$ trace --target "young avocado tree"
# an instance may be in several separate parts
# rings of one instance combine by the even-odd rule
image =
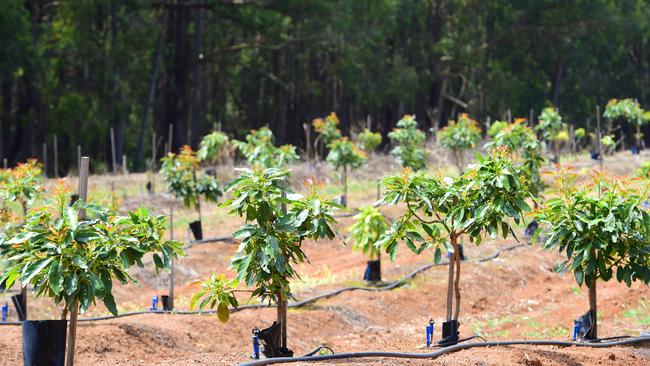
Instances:
[[[389,138],[396,146],[390,152],[402,166],[416,171],[424,169],[426,164],[426,156],[424,148],[425,134],[417,128],[417,122],[414,116],[410,115],[405,115],[401,120],[397,122],[397,128],[387,134]]]
[[[215,177],[202,173],[199,159],[194,151],[188,146],[183,146],[179,154],[170,153],[162,159],[161,172],[169,193],[173,193],[177,198],[181,198],[185,207],[190,208],[195,208],[198,214],[198,220],[189,224],[192,229],[196,240],[202,239],[201,215],[201,197],[208,201],[216,202],[222,193]]]
[[[373,132],[366,128],[362,132],[358,134],[357,138],[357,142],[359,146],[359,148],[367,153],[372,153],[378,148],[382,141],[382,137],[381,133],[377,132]]]
[[[352,249],[357,252],[361,252],[368,255],[369,259],[364,277],[364,280],[372,282],[381,281],[381,272],[380,251],[375,245],[388,229],[387,221],[378,208],[369,206],[362,209],[355,217],[355,223],[348,228],[350,236],[354,243]]]
[[[200,143],[197,153],[197,157],[200,161],[213,166],[215,165],[218,159],[225,155],[228,146],[230,142],[228,136],[224,133],[219,131],[215,131],[206,135],[205,135]]]
[[[609,281],[615,275],[618,282],[624,282],[629,287],[633,281],[650,282],[650,252],[647,247],[650,242],[650,214],[640,207],[648,196],[648,186],[639,189],[633,187],[623,180],[607,178],[600,174],[593,174],[594,182],[590,185],[583,185],[577,182],[578,175],[567,169],[561,169],[557,178],[553,198],[546,200],[543,206],[536,214],[536,218],[542,224],[534,236],[536,241],[540,233],[544,234],[543,247],[547,249],[556,249],[566,254],[567,259],[556,268],[560,272],[572,271],[579,286],[586,284],[589,290],[589,314],[591,329],[585,329],[585,339],[594,339],[598,337],[597,328],[597,280]]]
[[[323,156],[324,152],[324,146],[326,146],[330,143],[342,137],[341,131],[337,127],[340,122],[338,117],[335,112],[331,112],[326,118],[317,118],[312,121],[313,128],[318,134],[317,138],[314,141],[314,150],[318,152],[317,156]]]
[[[544,159],[542,155],[542,146],[535,133],[526,123],[526,119],[518,118],[511,124],[497,121],[493,124],[488,133],[492,139],[484,146],[488,151],[505,146],[512,157],[513,163],[519,173],[525,178],[524,183],[531,194],[536,197],[540,195],[544,188],[544,184],[541,178],[540,170],[544,163]]]
[[[449,267],[446,321],[443,325],[443,343],[456,342],[458,338],[458,322],[460,310],[460,274],[461,266],[459,248],[461,237],[466,236],[477,245],[481,244],[483,234],[487,232],[492,239],[496,239],[499,233],[505,238],[513,232],[508,219],[512,219],[517,225],[523,221],[522,215],[531,209],[525,200],[531,196],[526,189],[522,178],[518,175],[507,153],[507,147],[495,149],[486,157],[477,154],[477,163],[468,166],[465,172],[458,178],[427,177],[422,174],[414,174],[407,170],[400,176],[387,177],[383,181],[387,191],[381,203],[393,205],[403,203],[406,207],[406,213],[394,219],[390,230],[377,242],[377,246],[385,250],[393,261],[397,253],[399,241],[403,241],[409,249],[418,254],[435,245],[434,262],[440,262],[442,246],[454,254],[450,256]]]
[[[631,123],[635,126],[635,139],[636,147],[640,149],[643,136],[641,130],[642,126],[650,121],[647,117],[646,113],[637,101],[633,99],[628,98],[626,99],[613,99],[609,100],[603,113],[603,116],[610,121],[621,120]]]
[[[165,240],[166,220],[164,216],[153,215],[144,208],[130,213],[127,217],[111,216],[105,209],[78,200],[71,207],[68,201],[69,191],[62,186],[57,186],[44,206],[30,212],[26,223],[13,235],[0,241],[0,252],[9,259],[0,281],[5,280],[9,286],[16,280],[34,287],[36,297],[49,297],[57,304],[64,303],[66,309],[62,315],[64,320],[70,312],[70,334],[68,338],[67,365],[73,365],[77,315],[79,311],[84,311],[100,300],[112,314],[117,315],[118,311],[112,292],[113,281],[117,279],[120,283],[137,282],[127,271],[134,263],[143,268],[142,258],[148,254],[152,254],[155,269],[168,269],[172,259],[183,253],[181,243]]]
[[[551,150],[553,154],[553,159],[557,162],[559,162],[559,144],[564,137],[568,138],[568,132],[566,132],[566,127],[557,109],[552,107],[548,107],[543,109],[541,114],[538,117],[538,123],[535,127],[536,130],[541,132],[542,136],[546,142],[551,144]]]
[[[217,306],[218,312],[224,312],[228,305],[236,306],[237,302],[233,298],[233,288],[238,282],[253,288],[252,297],[257,297],[264,301],[275,302],[277,306],[277,326],[280,330],[280,341],[277,348],[267,344],[267,356],[272,357],[293,355],[287,348],[287,299],[291,296],[290,281],[300,278],[294,266],[307,260],[301,244],[307,239],[316,240],[324,238],[333,239],[336,234],[334,226],[336,222],[332,215],[333,209],[339,207],[335,202],[322,199],[317,190],[317,183],[312,179],[305,183],[309,191],[306,195],[292,194],[286,190],[289,171],[273,168],[267,169],[256,168],[241,170],[241,175],[226,187],[226,192],[231,192],[231,198],[222,204],[231,212],[243,218],[245,222],[232,236],[241,242],[238,252],[232,259],[231,268],[237,273],[236,282],[228,281],[223,277],[215,276],[203,284],[202,289],[192,298],[192,305],[199,304],[200,309]],[[220,320],[227,320],[227,315],[221,315]]]
[[[343,206],[347,206],[347,191],[348,193],[347,177],[348,169],[353,170],[362,166],[366,160],[367,156],[366,153],[358,149],[357,146],[346,137],[342,137],[328,144],[329,152],[327,158],[327,160],[336,170],[341,172],[341,181],[344,190],[341,202]]]
[[[459,116],[457,121],[449,121],[447,126],[440,130],[439,134],[440,144],[444,147],[452,150],[459,174],[462,174],[465,163],[464,155],[466,150],[473,149],[481,139],[481,131],[476,121],[470,118],[467,114],[464,113]]]
[[[18,164],[15,168],[4,171],[0,185],[0,210],[4,232],[2,236],[6,237],[11,235],[23,225],[26,223],[29,208],[39,197],[42,191],[42,173],[40,165],[36,160],[32,159],[24,163]],[[21,303],[25,318],[27,317],[27,285],[21,282]],[[21,210],[20,215],[16,215],[11,203],[19,203]],[[4,283],[0,280],[0,284]]]
[[[289,145],[283,145],[277,148],[274,144],[274,137],[272,132],[268,127],[263,127],[258,130],[252,130],[246,137],[244,141],[233,140],[232,143],[242,154],[251,166],[259,166],[268,168],[275,167],[282,167],[298,160],[299,158],[295,150],[295,146]]]

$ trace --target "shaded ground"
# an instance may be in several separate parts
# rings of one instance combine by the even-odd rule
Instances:
[[[498,248],[514,244],[514,240],[483,243],[480,248],[466,247],[469,262],[463,263],[462,282],[461,335],[479,334],[490,340],[509,339],[546,339],[569,340],[573,319],[588,309],[587,289],[577,287],[571,275],[558,275],[551,270],[562,258],[554,253],[544,252],[536,246],[525,247],[506,252],[493,261],[478,264],[472,260],[492,254]],[[424,352],[424,328],[431,317],[440,325],[445,312],[446,267],[436,267],[424,273],[403,287],[389,292],[350,292],[289,312],[289,346],[298,354],[303,354],[322,344],[330,346],[337,352],[369,350]],[[258,309],[233,313],[228,324],[220,324],[215,316],[145,315],[100,322],[82,324],[78,332],[76,361],[80,365],[227,365],[249,361],[251,328],[269,326],[275,318],[275,309]],[[649,349],[621,348],[600,350],[550,347],[501,347],[486,349],[474,349],[444,356],[434,361],[382,359],[333,362],[329,364],[492,365],[645,365],[650,364]],[[312,262],[298,266],[304,280],[293,285],[296,298],[301,299],[346,285],[359,284],[365,267],[364,258],[339,241],[306,242],[305,250]],[[611,282],[599,287],[600,336],[636,335],[650,327],[650,288],[636,284],[630,290],[622,284]],[[204,276],[213,271],[228,273],[227,262],[236,249],[236,244],[217,243],[195,246],[188,249],[189,256],[180,260],[176,267],[176,308],[187,309],[188,298],[194,290],[189,284],[196,275]],[[142,310],[149,306],[152,295],[166,293],[166,274],[154,275],[147,270],[139,269],[133,272],[140,280],[142,286],[116,287],[116,297],[121,311]],[[12,326],[0,327],[0,365],[22,365],[20,328]],[[401,247],[395,263],[382,262],[384,279],[393,280],[431,260],[432,252],[417,257]],[[206,236],[229,234],[239,222],[209,205],[206,211]],[[58,310],[46,300],[30,300],[30,318],[55,318]],[[375,200],[375,185],[367,180],[352,191],[352,206]],[[190,221],[193,213],[181,210],[177,220],[177,238],[184,238],[183,220]],[[88,313],[95,315],[107,313],[103,306],[96,306]],[[385,209],[387,216],[397,216],[400,208]],[[353,223],[350,217],[341,220],[341,230]],[[134,174],[129,185],[141,182]]]

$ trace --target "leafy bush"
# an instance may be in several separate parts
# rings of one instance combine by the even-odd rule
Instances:
[[[579,286],[586,283],[590,290],[590,308],[595,330],[597,317],[596,296],[596,280],[609,281],[616,274],[616,279],[629,287],[634,280],[650,283],[650,252],[647,247],[650,242],[650,214],[641,209],[641,205],[648,197],[647,190],[634,189],[624,180],[606,178],[601,175],[594,175],[593,185],[581,184],[577,181],[578,175],[567,169],[562,169],[556,180],[555,197],[545,201],[542,209],[536,214],[536,218],[542,225],[533,238],[537,239],[542,232],[546,235],[542,245],[547,249],[556,249],[566,254],[567,259],[556,269],[560,272],[572,271]],[[596,329],[590,336],[597,337]]]
[[[161,215],[155,216],[145,209],[130,212],[128,217],[109,216],[104,208],[79,201],[68,207],[67,195],[58,194],[49,204],[31,214],[27,222],[16,235],[0,242],[2,253],[8,257],[8,265],[3,277],[9,287],[17,278],[24,284],[31,283],[35,288],[35,295],[52,297],[57,304],[63,301],[71,312],[78,303],[83,312],[99,298],[111,313],[117,316],[117,309],[112,294],[112,280],[116,279],[123,284],[137,281],[128,274],[128,268],[133,265],[143,266],[142,257],[148,253],[153,253],[155,269],[169,268],[172,259],[182,253],[182,243],[165,240],[166,218]],[[92,218],[87,220],[78,218],[77,209],[85,209]]]
[[[564,124],[561,116],[555,108],[551,107],[546,107],[548,108],[544,108],[538,118],[539,124],[534,128],[538,131],[541,131],[543,137],[548,141],[555,141],[557,138],[559,133],[565,129],[565,125]]]
[[[425,134],[421,131],[417,129],[417,122],[412,115],[405,115],[401,120],[397,122],[397,127],[387,135],[396,145],[391,151],[391,154],[395,156],[397,161],[404,167],[407,167],[417,171],[423,169],[426,163],[426,157],[424,147]]]
[[[340,122],[336,113],[332,112],[326,117],[322,118],[313,119],[312,124],[315,130],[320,136],[316,139],[322,141],[326,145],[337,139],[341,138],[341,132],[337,127]]]
[[[638,146],[640,146],[643,135],[640,130],[642,126],[650,121],[650,115],[645,111],[643,109],[637,101],[633,99],[628,98],[623,100],[611,99],[607,104],[603,116],[611,120],[623,119],[635,125],[636,129],[635,138]]]
[[[642,178],[646,178],[650,179],[650,162],[643,162],[637,171],[637,176]]]
[[[189,208],[194,207],[200,212],[200,199],[202,195],[208,201],[216,202],[222,193],[215,178],[201,173],[200,162],[195,152],[188,146],[183,146],[179,154],[170,153],[168,156],[162,159],[161,174],[169,192],[182,199],[185,206]]]
[[[272,132],[268,127],[263,127],[258,130],[253,130],[246,137],[246,141],[233,140],[233,144],[242,154],[250,165],[257,166],[257,165],[268,168],[274,167],[278,168],[286,165],[298,160],[299,158],[295,150],[295,146],[289,145],[284,145],[277,148],[274,144],[274,137]]]
[[[468,117],[468,114],[461,114],[458,119],[458,121],[449,121],[449,124],[444,128],[440,130],[439,135],[441,145],[453,151],[459,172],[462,172],[464,164],[464,151],[468,149],[474,148],[481,138],[481,131],[476,121]]]
[[[376,245],[385,250],[393,260],[397,254],[398,242],[403,241],[410,250],[417,254],[435,245],[434,261],[439,262],[441,257],[441,247],[455,253],[451,258],[449,267],[451,280],[456,270],[454,283],[448,282],[447,320],[458,319],[460,308],[460,289],[459,285],[460,265],[458,246],[461,236],[466,235],[478,245],[482,240],[482,233],[487,232],[494,240],[500,232],[505,239],[513,231],[507,219],[512,218],[517,225],[523,221],[523,213],[531,210],[525,200],[530,196],[507,154],[506,148],[497,148],[487,157],[477,156],[477,163],[469,166],[465,173],[457,178],[428,177],[406,171],[400,176],[386,177],[384,181],[386,192],[381,204],[397,205],[399,203],[406,203],[407,212],[394,220],[390,229]],[[452,318],[452,298],[454,292],[456,300],[455,314]]]
[[[366,128],[358,135],[357,140],[360,148],[364,151],[369,153],[376,150],[381,143],[382,139],[381,133],[377,132],[372,132]]]
[[[199,149],[197,153],[197,158],[201,161],[213,162],[222,154],[225,148],[229,143],[229,139],[226,134],[218,131],[216,131],[209,134],[205,135],[200,143]]]
[[[492,150],[504,146],[508,148],[508,150],[513,156],[513,161],[517,169],[525,179],[525,184],[530,192],[536,196],[543,190],[544,185],[540,175],[540,169],[544,162],[541,152],[541,145],[534,131],[525,123],[525,119],[518,118],[511,124],[500,124],[500,128],[492,136],[492,140],[485,145],[485,149]]]
[[[32,159],[24,163],[18,164],[14,169],[3,170],[0,176],[0,197],[2,210],[9,214],[8,210],[11,209],[6,205],[10,202],[18,202],[22,209],[23,218],[27,215],[28,207],[32,205],[41,193],[42,189],[42,171],[39,163],[36,160]]]
[[[332,164],[335,169],[348,168],[355,169],[361,167],[366,160],[366,154],[357,148],[357,146],[346,137],[343,137],[331,142],[328,146],[330,150],[326,160]]]
[[[339,206],[332,201],[322,199],[318,193],[316,184],[313,179],[305,183],[310,192],[305,195],[287,193],[288,171],[273,168],[264,170],[256,168],[241,170],[242,174],[226,187],[226,191],[231,192],[231,198],[223,204],[230,212],[243,218],[245,222],[232,236],[241,242],[238,252],[232,259],[232,267],[237,273],[236,282],[231,282],[219,277],[208,281],[203,288],[203,294],[210,300],[199,301],[203,295],[195,295],[193,303],[199,303],[200,309],[217,304],[236,305],[229,296],[238,282],[254,288],[251,296],[283,304],[290,295],[290,279],[299,278],[293,265],[306,261],[306,256],[301,247],[303,241],[309,239],[334,238],[336,221],[332,215],[332,210]],[[210,281],[218,283],[210,285]]]
[[[372,259],[378,257],[379,251],[375,245],[379,240],[382,235],[384,235],[388,228],[386,220],[378,208],[369,206],[362,209],[355,217],[355,223],[348,228],[350,236],[354,243],[353,250],[361,252],[368,255]]]

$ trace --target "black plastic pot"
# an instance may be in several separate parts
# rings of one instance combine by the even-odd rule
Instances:
[[[163,308],[163,310],[168,311],[169,311],[173,310],[170,305],[170,299],[168,295],[161,295],[161,299]]]
[[[0,291],[4,291],[6,288],[6,280],[1,282],[0,283]]]
[[[23,357],[25,366],[63,366],[65,358],[67,320],[34,320],[32,321],[23,321],[22,325],[23,341]]]
[[[459,324],[457,320],[452,320],[443,322],[442,327],[442,339],[437,343],[447,345],[452,345],[457,343],[459,339],[459,334],[458,327],[459,329]]]
[[[364,280],[370,282],[376,282],[381,281],[381,261],[379,260],[372,260],[367,262],[367,265],[366,270],[364,274]]]
[[[202,240],[203,238],[201,221],[197,220],[198,221],[191,222],[189,225],[195,240]]]

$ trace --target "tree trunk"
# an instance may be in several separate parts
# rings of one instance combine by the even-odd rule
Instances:
[[[342,202],[345,207],[347,207],[347,195],[348,191],[347,180],[347,167],[345,164],[343,167],[342,176],[343,190],[344,188],[343,195],[343,202]]]
[[[597,289],[596,280],[594,279],[588,284],[589,292],[589,302],[590,310],[593,320],[592,328],[589,334],[590,338],[598,338],[597,327]]]
[[[282,294],[278,292],[277,297],[277,321],[280,326],[281,332],[281,340],[280,347],[287,347],[287,302],[286,298],[283,298]]]
[[[453,236],[451,238],[451,243],[454,248],[454,257],[456,268],[455,278],[454,282],[455,300],[456,301],[455,306],[455,310],[453,319],[458,320],[459,316],[460,308],[460,303],[461,297],[459,283],[461,266],[460,259],[460,252],[459,247],[457,241],[457,237]]]
[[[77,321],[78,313],[78,300],[75,299],[74,308],[70,314],[70,318],[68,336],[68,341],[66,353],[66,366],[74,366],[74,360],[76,340]]]
[[[446,321],[452,321],[453,295],[454,267],[455,256],[449,256],[448,272],[448,279],[447,300],[447,304]]]

